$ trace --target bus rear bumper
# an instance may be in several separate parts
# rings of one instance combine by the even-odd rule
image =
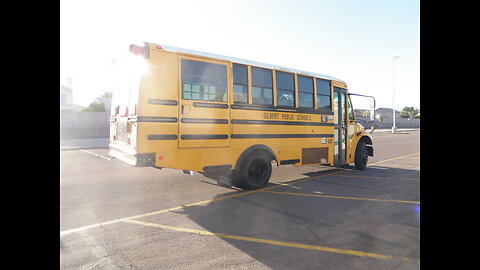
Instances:
[[[109,148],[110,148],[109,155],[114,157],[130,165],[137,167],[144,167],[155,166],[155,153],[130,153],[122,149],[118,146],[110,143]]]

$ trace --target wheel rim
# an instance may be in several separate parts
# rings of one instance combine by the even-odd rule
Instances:
[[[263,182],[265,178],[267,171],[267,165],[263,160],[259,159],[254,159],[251,163],[248,169],[248,173],[247,174],[248,178],[248,182],[252,185],[261,185]]]

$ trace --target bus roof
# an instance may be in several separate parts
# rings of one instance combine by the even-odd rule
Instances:
[[[145,42],[148,44],[159,46],[166,51],[174,52],[191,54],[222,60],[226,60],[235,63],[260,67],[264,68],[271,69],[281,70],[294,73],[298,73],[315,77],[328,80],[333,80],[345,83],[343,80],[326,75],[304,71],[296,69],[279,66],[263,63],[242,59],[226,56],[215,54],[198,51],[187,49],[170,46],[156,43]]]

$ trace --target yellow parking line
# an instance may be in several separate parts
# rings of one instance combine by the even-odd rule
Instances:
[[[372,167],[378,167],[383,168],[381,167],[388,166],[390,168],[405,168],[416,167],[420,167],[420,164],[408,164],[392,163],[394,164],[382,165],[384,166],[377,165],[379,166],[375,165],[369,166]]]
[[[385,162],[393,160],[402,158],[418,154],[421,152],[418,152],[414,153],[405,155],[392,158],[376,162],[368,164],[371,165],[372,165]]]
[[[288,186],[294,184],[311,180],[340,173],[341,172],[336,172],[312,178],[307,178],[294,181],[287,183],[277,183],[276,185],[263,188],[235,194],[214,199],[207,200],[199,202],[188,204],[183,205],[162,210],[154,212],[133,216],[125,219],[136,219],[154,215],[175,210],[177,210],[189,207],[208,203],[231,198],[242,196],[249,194],[263,191],[275,188],[282,186]]]
[[[158,224],[135,220],[122,220],[125,222],[158,228],[201,235],[213,236],[244,241],[260,243],[280,246],[298,248],[304,249],[321,251],[334,253],[341,254],[352,255],[362,257],[369,257],[371,258],[388,260],[389,259],[394,259],[406,261],[419,261],[419,260],[401,257],[396,257],[387,255],[365,252],[354,250],[340,249],[328,247],[303,244],[297,243],[278,241],[251,237],[227,234],[210,232],[210,231],[191,229]]]
[[[319,176],[315,177],[311,177],[294,181],[287,183],[276,183],[276,185],[267,187],[260,189],[239,193],[228,196],[218,198],[179,206],[152,212],[133,216],[117,219],[99,223],[94,224],[60,232],[60,236],[63,236],[72,233],[76,232],[105,225],[113,224],[124,221],[124,220],[138,218],[155,215],[192,206],[199,205],[230,198],[246,195],[257,192],[261,192],[267,190],[280,187],[282,186],[295,184],[316,179],[327,176],[338,174],[348,170],[349,169],[339,169],[341,170],[332,173]],[[408,156],[414,155],[420,153],[420,152],[410,154],[389,159],[381,161],[376,162],[371,164],[370,165],[401,158]]]
[[[394,177],[388,176],[390,177],[374,176],[369,176],[351,175],[347,175],[343,174],[341,175],[333,175],[331,176],[339,177],[356,178],[364,178],[381,179],[390,179],[407,180],[414,180],[418,181],[421,179],[417,178],[410,178]]]
[[[370,198],[347,197],[343,196],[342,196],[320,195],[316,194],[294,193],[288,192],[266,191],[261,191],[267,193],[280,194],[289,195],[306,196],[315,197],[332,198],[341,199],[362,200],[374,201],[389,202],[406,203],[415,204],[420,204],[420,202],[413,201],[395,200],[378,199]]]
[[[301,179],[294,181],[286,183],[276,183],[275,185],[255,190],[244,192],[238,193],[231,195],[203,201],[182,205],[161,210],[137,215],[104,222],[99,223],[77,228],[60,232],[60,236],[62,236],[81,231],[105,225],[113,224],[124,221],[130,219],[136,219],[155,215],[167,212],[181,209],[189,207],[227,199],[246,195],[283,186],[288,186],[294,184],[312,180],[344,172],[342,171],[335,171],[337,172],[329,173],[324,175],[313,177]]]

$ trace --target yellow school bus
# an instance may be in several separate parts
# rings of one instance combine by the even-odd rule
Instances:
[[[288,165],[300,166],[317,164],[338,167],[354,163],[357,169],[364,170],[369,156],[373,156],[372,137],[355,119],[346,83],[339,79],[324,75],[236,58],[145,42],[143,46],[131,44],[127,57],[117,63],[116,87],[113,96],[110,123],[110,155],[134,166],[151,166],[159,168],[172,168],[186,171],[224,175],[236,186],[245,189],[255,189],[263,187],[269,180],[273,166]]]

